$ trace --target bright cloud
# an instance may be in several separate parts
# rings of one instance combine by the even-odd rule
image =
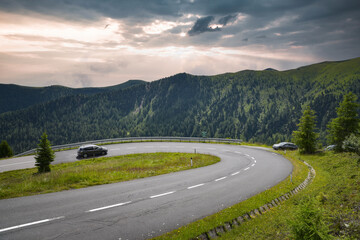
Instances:
[[[282,70],[326,60],[339,60],[360,56],[360,2],[355,0],[344,0],[344,2],[304,1],[293,0],[266,2],[229,0],[229,1],[207,1],[203,0],[189,1],[148,1],[144,0],[120,1],[74,0],[69,4],[66,0],[46,1],[13,0],[0,2],[0,83],[14,83],[23,85],[40,86],[58,84],[75,87],[88,86],[106,86],[120,83],[132,79],[154,80],[181,72],[207,75],[239,71],[245,69],[264,69],[269,67]]]

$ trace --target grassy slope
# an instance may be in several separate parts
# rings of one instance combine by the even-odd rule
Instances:
[[[34,195],[44,193],[54,192],[71,189],[80,188],[96,185],[112,183],[153,176],[173,172],[190,169],[190,159],[192,156],[194,168],[210,165],[220,161],[218,157],[200,154],[178,153],[152,153],[148,154],[135,154],[113,157],[107,157],[83,160],[71,163],[58,164],[51,166],[52,170],[50,173],[42,174],[36,174],[37,168],[12,171],[0,173],[0,199]]]
[[[287,153],[287,157],[297,159],[301,158],[311,164],[316,169],[316,176],[313,182],[304,190],[292,198],[270,212],[257,218],[245,223],[240,227],[224,235],[219,239],[287,239],[291,238],[289,221],[293,219],[294,215],[294,210],[299,201],[306,196],[311,196],[317,199],[325,211],[324,217],[330,226],[331,234],[339,239],[360,239],[360,195],[359,191],[360,187],[360,164],[357,162],[358,156],[351,154],[320,153],[315,155],[300,155],[296,152]]]

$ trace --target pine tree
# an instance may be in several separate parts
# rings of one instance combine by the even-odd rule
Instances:
[[[8,141],[3,140],[0,144],[0,158],[12,157],[13,156],[13,152],[11,148],[7,142]]]
[[[294,131],[293,133],[293,137],[294,141],[298,146],[300,150],[300,152],[307,153],[314,153],[316,149],[316,143],[318,136],[318,134],[314,132],[316,125],[316,118],[315,111],[313,110],[308,106],[304,111],[302,116],[298,125],[298,131]]]
[[[340,105],[337,109],[337,118],[333,119],[328,125],[328,130],[329,134],[328,138],[330,143],[336,145],[335,150],[338,151],[342,151],[342,145],[344,140],[353,133],[358,135],[359,131],[359,125],[360,119],[358,118],[358,114],[357,109],[359,108],[359,104],[356,102],[357,96],[350,92],[344,96],[344,98]]]
[[[54,156],[55,158],[54,152],[51,148],[50,142],[47,138],[47,135],[45,131],[41,137],[39,145],[38,143],[38,148],[37,148],[35,157],[36,161],[35,166],[39,167],[38,168],[38,173],[42,173],[49,172],[51,171],[50,167],[50,163],[54,160]]]

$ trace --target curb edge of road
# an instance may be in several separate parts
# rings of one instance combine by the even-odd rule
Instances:
[[[304,163],[309,169],[307,178],[300,184],[292,190],[273,200],[267,203],[262,206],[231,220],[231,221],[227,222],[199,235],[191,240],[210,240],[219,237],[222,233],[228,232],[237,227],[241,225],[243,222],[248,221],[269,211],[273,208],[278,206],[284,201],[288,199],[292,196],[296,194],[310,184],[314,177],[315,177],[316,173],[314,169],[311,165],[304,161]]]

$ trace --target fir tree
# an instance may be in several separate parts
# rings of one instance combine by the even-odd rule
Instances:
[[[13,152],[11,148],[7,142],[8,141],[3,140],[0,144],[0,158],[12,157],[13,156]]]
[[[344,140],[353,133],[358,135],[359,129],[359,124],[358,111],[359,105],[356,101],[358,96],[350,92],[344,96],[344,98],[340,105],[337,109],[337,118],[333,119],[328,125],[329,136],[328,137],[330,143],[336,145],[335,150],[338,151],[343,151],[342,145]]]
[[[318,136],[318,134],[314,132],[316,124],[316,118],[315,111],[313,110],[308,106],[304,111],[302,116],[298,125],[298,131],[294,131],[293,133],[293,137],[294,141],[298,146],[301,152],[306,153],[314,153],[316,149],[316,143]]]
[[[42,173],[49,172],[51,171],[50,167],[50,163],[54,160],[54,156],[55,158],[54,152],[51,148],[50,142],[47,138],[47,135],[45,131],[41,137],[40,142],[36,151],[36,155],[35,157],[36,161],[35,166],[39,167],[38,168],[38,173]]]

